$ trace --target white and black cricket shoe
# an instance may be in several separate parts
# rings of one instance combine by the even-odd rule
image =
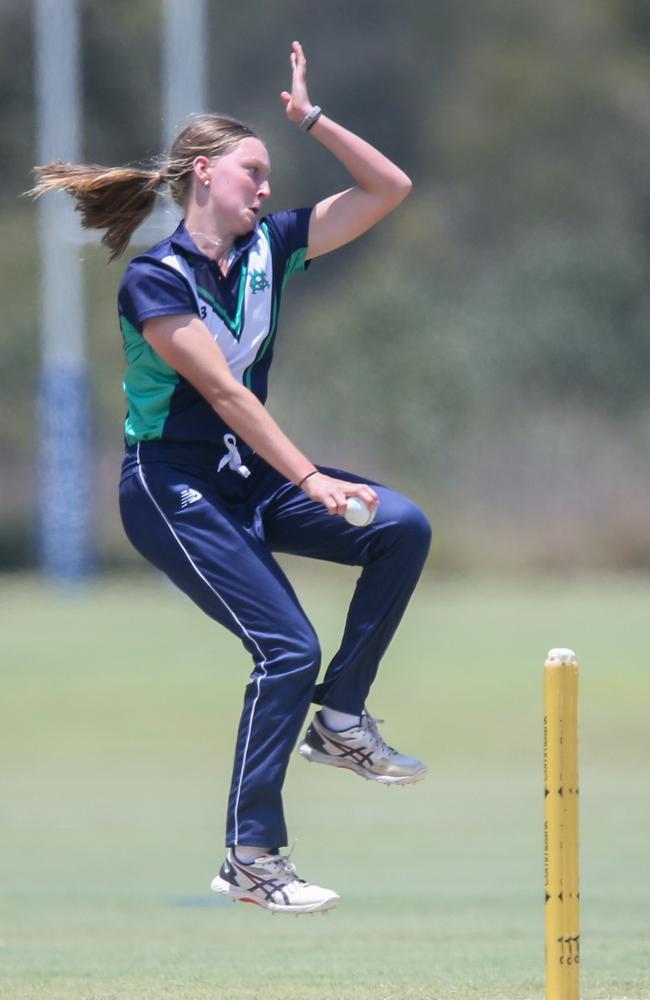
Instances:
[[[336,906],[340,898],[335,892],[309,883],[298,877],[295,867],[288,857],[279,853],[264,855],[250,864],[245,864],[237,860],[233,850],[229,850],[218,875],[211,882],[212,891],[238,901],[252,903],[271,911],[298,914],[326,911]]]
[[[427,775],[427,766],[418,759],[399,752],[387,744],[379,734],[378,725],[382,720],[374,718],[364,711],[358,725],[340,732],[332,731],[324,725],[320,712],[316,713],[298,750],[299,754],[309,761],[351,770],[365,778],[387,784],[405,784],[418,782]]]

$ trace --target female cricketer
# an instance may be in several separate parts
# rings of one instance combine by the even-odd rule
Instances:
[[[207,614],[239,637],[254,661],[238,731],[227,817],[226,858],[211,886],[215,892],[278,912],[303,913],[331,909],[340,898],[334,891],[304,881],[280,848],[288,844],[281,793],[288,762],[311,703],[319,706],[297,751],[308,761],[349,769],[365,778],[384,783],[412,783],[426,776],[425,764],[386,745],[364,704],[381,658],[396,629],[421,572],[430,543],[430,525],[416,505],[386,487],[314,463],[291,442],[264,407],[283,287],[289,275],[307,270],[308,262],[362,235],[401,203],[412,187],[408,177],[377,150],[327,117],[308,97],[305,56],[299,42],[292,43],[292,90],[281,94],[287,117],[339,160],[352,177],[352,186],[305,209],[262,215],[270,191],[268,150],[244,124],[220,115],[196,115],[175,139],[169,156],[155,171],[56,163],[37,168],[36,195],[57,188],[74,195],[84,226],[105,229],[102,239],[116,258],[124,252],[136,227],[153,209],[159,188],[166,183],[185,217],[173,234],[129,262],[119,290],[119,315],[126,361],[126,449],[120,487],[121,513],[126,533],[137,550],[167,576]],[[319,642],[286,576],[272,556],[276,552],[291,553],[363,568],[349,610],[340,647],[319,683]],[[359,528],[344,517],[352,497],[366,506],[369,523]]]

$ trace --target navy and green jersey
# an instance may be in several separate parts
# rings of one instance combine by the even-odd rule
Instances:
[[[125,425],[126,442],[159,441],[220,447],[229,428],[196,389],[153,350],[141,334],[144,321],[157,316],[195,314],[203,320],[224,354],[234,377],[249,389],[264,404],[283,285],[293,272],[305,270],[310,208],[268,215],[247,235],[237,240],[232,250],[226,275],[196,247],[182,221],[172,235],[130,261],[119,289],[118,306],[127,367],[123,383],[128,409]]]

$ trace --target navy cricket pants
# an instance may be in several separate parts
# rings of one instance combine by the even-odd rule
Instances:
[[[352,527],[341,516],[333,516],[256,456],[251,466],[252,474],[247,480],[228,467],[217,473],[217,457],[212,449],[178,447],[150,441],[127,449],[120,488],[120,506],[125,532],[136,549],[164,573],[207,614],[239,637],[255,663],[247,688],[238,733],[228,810],[226,843],[278,847],[288,843],[281,792],[288,763],[312,701],[350,714],[360,714],[382,657],[396,629],[421,572],[430,542],[430,525],[421,511],[411,501],[376,483],[372,484],[381,498],[375,522],[364,528]],[[272,552],[290,553],[363,568],[350,605],[341,645],[319,685],[320,650],[318,639],[284,573],[273,558]],[[359,477],[326,468],[326,473],[351,481],[362,481]]]

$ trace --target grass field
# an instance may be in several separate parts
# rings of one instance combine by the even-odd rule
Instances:
[[[542,815],[542,663],[549,646],[571,645],[581,662],[582,994],[586,998],[650,997],[650,633],[650,581],[643,579],[424,582],[382,669],[369,707],[386,718],[385,737],[430,762],[428,781],[408,789],[389,789],[294,758],[286,786],[287,809],[299,872],[339,891],[344,899],[333,914],[300,918],[270,915],[254,907],[221,903],[207,888],[223,856],[223,822],[235,727],[249,663],[237,643],[155,576],[101,581],[77,595],[54,592],[32,578],[4,577],[0,582],[2,889],[0,920],[0,996],[20,1000],[407,1000],[542,997],[544,992]],[[322,567],[307,575],[295,561],[289,571],[331,655],[355,575]]]

